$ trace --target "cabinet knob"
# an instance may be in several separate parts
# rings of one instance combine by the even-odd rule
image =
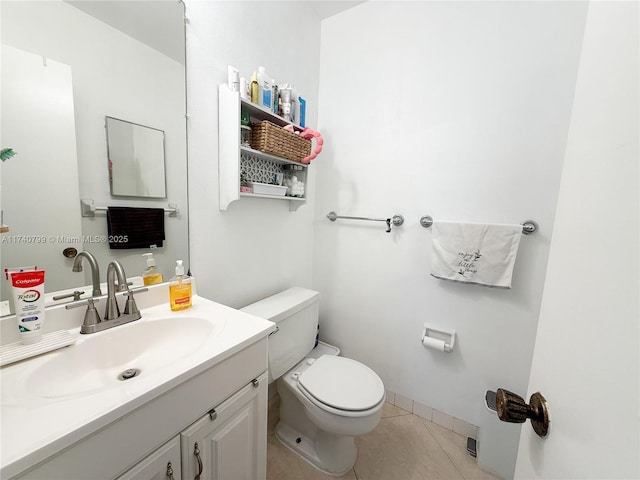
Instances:
[[[254,388],[257,388],[259,385],[259,381],[257,379],[253,379],[251,382]]]

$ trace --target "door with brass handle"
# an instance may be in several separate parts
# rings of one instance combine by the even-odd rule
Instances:
[[[529,418],[536,434],[543,438],[548,435],[550,422],[548,405],[546,399],[538,392],[532,394],[528,405],[523,398],[512,392],[500,388],[496,390],[495,405],[498,417],[502,421],[512,423],[523,423]]]

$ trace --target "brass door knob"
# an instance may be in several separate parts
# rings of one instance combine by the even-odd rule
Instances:
[[[546,437],[549,430],[549,414],[548,405],[545,398],[538,392],[534,393],[527,404],[523,398],[512,392],[499,388],[496,393],[496,409],[498,416],[501,421],[512,423],[524,423],[528,418],[531,419],[532,426],[535,432],[541,437]]]

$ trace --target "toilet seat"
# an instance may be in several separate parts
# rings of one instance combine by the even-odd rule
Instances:
[[[317,359],[298,376],[297,383],[298,389],[312,402],[325,410],[345,416],[359,416],[368,415],[371,410],[378,408],[385,398],[384,386],[381,380],[373,370],[358,361],[348,358],[330,355],[323,355]]]

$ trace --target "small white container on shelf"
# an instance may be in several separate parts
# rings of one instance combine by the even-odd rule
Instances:
[[[288,187],[283,186],[253,182],[252,181],[253,194],[259,195],[263,195],[284,196]]]

